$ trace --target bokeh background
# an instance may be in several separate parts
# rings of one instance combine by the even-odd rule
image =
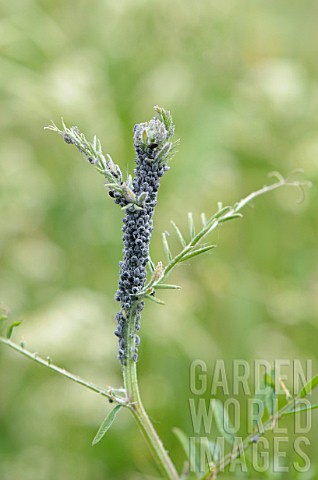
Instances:
[[[187,212],[191,211],[198,220],[201,212],[214,213],[218,200],[230,204],[269,181],[267,174],[275,169],[286,175],[298,167],[314,185],[300,204],[297,190],[281,190],[255,201],[254,208],[247,208],[243,220],[225,224],[212,238],[219,246],[214,252],[179,268],[170,279],[184,287],[181,291],[164,292],[165,307],[147,303],[143,316],[139,367],[142,396],[156,427],[180,469],[185,458],[171,430],[176,426],[193,435],[189,406],[189,365],[194,358],[206,361],[211,382],[215,359],[223,359],[230,379],[233,359],[246,359],[252,366],[254,359],[310,359],[316,371],[318,296],[317,234],[318,122],[318,67],[317,2],[292,0],[258,1],[119,0],[109,1],[13,0],[1,2],[0,39],[1,50],[0,63],[0,164],[0,290],[2,306],[11,312],[11,319],[22,321],[13,338],[72,371],[101,385],[122,385],[114,332],[117,306],[114,300],[121,252],[121,213],[103,190],[103,180],[78,154],[44,126],[63,117],[68,125],[77,125],[90,137],[97,133],[105,149],[124,170],[133,170],[132,128],[135,123],[148,120],[153,115],[152,106],[158,104],[172,110],[180,143],[179,151],[162,183],[151,250],[155,262],[164,258],[159,236],[173,218],[185,232]],[[103,399],[0,345],[0,480],[128,480],[156,478],[157,473],[147,448],[130,415],[124,411],[100,445],[91,448],[91,440],[109,407]],[[313,412],[312,430],[306,435],[312,444],[304,449],[313,461],[317,443],[317,415]],[[318,478],[313,465],[307,475],[265,473],[266,478]],[[286,463],[291,464],[294,455],[291,444],[287,449]],[[243,419],[246,413],[246,398],[240,395]],[[249,478],[261,476],[252,471]]]

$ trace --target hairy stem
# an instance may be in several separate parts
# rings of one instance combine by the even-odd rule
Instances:
[[[37,352],[32,352],[28,350],[22,345],[17,344],[6,338],[0,336],[0,342],[8,346],[14,350],[18,352],[32,360],[58,373],[83,386],[107,398],[111,401],[123,404],[127,403],[124,397],[125,391],[118,389],[118,390],[111,387],[102,388],[75,375],[65,370],[65,369],[52,364],[50,358],[44,359],[38,356]],[[117,396],[117,392],[121,392],[123,396]]]

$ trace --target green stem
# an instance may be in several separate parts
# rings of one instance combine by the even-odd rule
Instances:
[[[296,406],[300,398],[298,396],[291,399],[277,412],[264,423],[261,431],[255,431],[246,437],[240,446],[226,455],[218,462],[213,466],[212,470],[208,471],[202,476],[200,480],[214,480],[219,472],[223,473],[225,468],[241,455],[241,453],[249,448],[254,442],[254,438],[257,437],[258,438],[262,436],[268,431],[273,430],[278,420],[280,420],[284,413],[288,412],[292,407]]]
[[[137,364],[133,361],[132,356],[135,349],[135,339],[134,335],[135,331],[134,322],[134,316],[133,312],[129,319],[127,326],[126,337],[128,357],[126,363],[123,367],[123,371],[124,383],[128,399],[128,405],[134,416],[140,429],[143,434],[163,478],[167,480],[179,480],[178,474],[156,431],[155,430],[143,405],[140,396],[137,375]]]
[[[277,172],[276,174],[279,180],[271,185],[266,185],[258,190],[248,195],[237,203],[232,207],[224,207],[210,218],[202,229],[184,246],[183,250],[170,261],[164,269],[160,277],[154,281],[150,281],[144,288],[142,292],[139,292],[140,297],[145,296],[145,294],[150,287],[154,288],[165,279],[170,272],[181,262],[185,255],[186,255],[192,251],[194,247],[198,245],[200,241],[208,235],[214,230],[223,222],[229,219],[233,218],[233,216],[241,211],[245,206],[258,197],[275,190],[284,186],[292,187],[296,187],[302,190],[306,186],[311,186],[310,182],[302,181],[293,181],[283,178]]]
[[[23,344],[17,344],[8,339],[4,337],[0,336],[0,342],[8,346],[12,349],[18,352],[37,363],[42,365],[58,373],[83,386],[107,398],[111,401],[119,403],[124,405],[126,403],[125,392],[120,389],[115,389],[111,387],[103,388],[96,385],[83,379],[52,363],[50,358],[44,359],[37,354],[37,352],[32,352],[26,349]]]

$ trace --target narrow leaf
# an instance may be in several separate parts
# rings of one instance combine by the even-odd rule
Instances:
[[[143,297],[147,295],[153,294],[154,292],[154,288],[151,286],[149,286],[149,287],[136,293],[137,294],[131,294],[131,296]]]
[[[233,208],[229,206],[225,206],[218,210],[218,212],[217,212],[210,217],[207,223],[209,224],[213,222],[223,215],[230,212],[232,209]]]
[[[139,205],[141,205],[145,202],[148,197],[148,192],[143,192],[139,195],[138,200]]]
[[[152,261],[150,257],[149,258],[147,265],[150,271],[150,273],[154,273],[155,269],[155,265],[153,261]]]
[[[233,444],[235,437],[233,433],[234,430],[230,420],[227,412],[224,408],[222,403],[218,400],[214,399],[213,402],[213,409],[217,426],[219,431],[223,436],[226,441],[230,444]]]
[[[277,405],[275,391],[273,390],[271,390],[269,394],[265,396],[265,404],[268,412],[270,416],[273,416],[275,412]]]
[[[186,247],[187,244],[181,233],[181,232],[177,226],[172,220],[171,223],[176,232],[177,235],[180,242],[183,247]]]
[[[219,223],[224,223],[224,222],[238,218],[242,218],[243,215],[239,213],[234,213],[234,214],[227,216],[226,216],[223,218],[219,218]]]
[[[118,412],[122,407],[122,405],[116,405],[108,414],[105,418],[92,442],[92,445],[96,445],[104,436],[108,430],[111,426]]]
[[[113,188],[121,190],[119,186],[117,185],[119,184],[113,183],[105,183],[104,186],[109,188]],[[97,168],[97,170],[103,171],[101,169]]]
[[[133,188],[133,185],[132,176],[129,174],[127,178],[127,179],[126,183],[128,188],[131,189]]]
[[[268,387],[268,386],[273,390],[275,391],[275,372],[273,368],[270,373],[270,374],[266,372],[264,375],[263,380],[264,387]]]
[[[267,409],[269,416],[273,416],[277,407],[277,397],[275,393],[275,373],[273,369],[270,373],[265,373],[262,378],[260,385],[255,393],[254,400],[256,400],[252,402],[252,410],[254,418],[261,418],[265,412],[265,408]],[[261,406],[261,412],[259,410]]]
[[[216,462],[220,460],[221,458],[221,453],[220,449],[218,445],[215,441],[211,440],[208,441],[209,445],[210,451],[212,455],[213,460]]]
[[[208,246],[200,248],[183,256],[180,260],[180,262],[182,262],[198,255],[209,251],[210,250],[216,247],[216,245],[208,245]]]
[[[11,338],[14,328],[20,325],[22,323],[19,321],[15,321],[17,322],[13,322],[9,327],[7,331],[6,337],[9,339]]]
[[[128,203],[128,204],[122,207],[121,206],[121,210],[125,210],[133,206],[133,203]]]
[[[207,223],[207,219],[205,213],[202,212],[201,215],[201,220],[203,227],[206,227]]]
[[[309,394],[318,384],[318,375],[316,375],[306,384],[300,392],[299,395],[300,398],[302,398]]]
[[[286,415],[295,414],[299,412],[304,411],[316,409],[318,408],[318,404],[313,404],[311,405],[305,406],[293,409],[282,413],[284,414],[282,415]]]
[[[165,305],[165,302],[152,295],[145,294],[145,296],[144,297],[155,303],[162,305]]]
[[[180,429],[176,427],[175,426],[172,430],[175,435],[177,438],[181,446],[182,447],[187,459],[189,459],[189,453],[190,455],[189,446],[189,439],[187,435]]]
[[[277,401],[276,402],[277,398],[275,391],[275,371],[276,370],[272,369],[269,375],[267,372],[264,375],[263,380],[263,384],[266,389],[267,386],[268,393],[266,394],[264,399],[267,410],[270,416],[273,416],[278,406]]]
[[[180,444],[186,456],[187,460],[186,464],[187,466],[185,473],[180,478],[180,480],[184,479],[185,480],[188,478],[188,470],[189,466],[194,467],[195,472],[199,475],[201,472],[202,468],[200,460],[200,446],[198,442],[200,439],[200,437],[196,438],[195,437],[189,438],[187,436],[181,429],[175,427],[172,430],[175,435],[179,441]]]
[[[172,260],[172,256],[169,247],[166,234],[164,233],[162,233],[162,241],[165,254],[168,262],[169,262]]]
[[[158,285],[154,285],[154,289],[181,289],[181,286],[170,284],[156,284]]]
[[[195,229],[194,224],[193,215],[190,211],[188,214],[188,221],[190,236],[191,239],[193,239],[195,235]]]

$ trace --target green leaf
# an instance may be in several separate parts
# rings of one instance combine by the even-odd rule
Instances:
[[[118,186],[118,184],[112,183],[105,183],[104,186],[108,188],[112,188],[119,192],[120,193],[122,193],[122,191],[121,187]],[[102,173],[103,171],[102,169],[98,168],[96,169]]]
[[[181,233],[181,232],[177,226],[172,220],[171,223],[176,232],[177,235],[180,242],[183,247],[186,247],[187,244]]]
[[[155,303],[162,305],[165,305],[165,302],[157,298],[152,295],[148,294],[145,294],[144,297]]]
[[[206,227],[207,223],[207,219],[205,214],[203,211],[201,214],[201,220],[203,227]]]
[[[172,429],[172,430],[175,435],[179,441],[180,444],[186,456],[186,457],[190,464],[193,463],[194,465],[193,464],[195,470],[198,474],[201,472],[200,457],[198,450],[198,444],[197,440],[200,438],[196,439],[195,438],[195,443],[193,444],[193,448],[194,446],[192,453],[190,450],[190,440],[186,434],[180,429],[176,427]]]
[[[180,260],[180,262],[182,262],[198,255],[209,251],[210,250],[216,247],[216,245],[209,245],[198,249],[183,256]]]
[[[142,139],[145,144],[146,144],[148,139],[147,135],[147,131],[144,129],[142,133]]]
[[[234,444],[233,443],[235,439],[235,435],[230,431],[234,431],[233,425],[232,425],[227,412],[224,408],[222,403],[218,400],[214,399],[213,402],[213,409],[217,426],[219,431],[223,436],[226,441],[230,444]]]
[[[221,458],[221,453],[220,449],[215,441],[211,440],[208,441],[209,445],[213,460],[216,462],[218,462]]]
[[[238,213],[234,213],[234,214],[227,216],[226,216],[223,218],[219,218],[218,222],[220,223],[224,223],[224,222],[238,218],[242,218],[243,216],[242,214]]]
[[[274,390],[271,390],[269,394],[265,396],[265,405],[270,416],[273,416],[275,412],[276,408],[274,408],[278,405],[275,405],[275,401],[276,397],[275,392]]]
[[[221,217],[232,210],[232,207],[228,206],[224,207],[223,207],[214,214],[209,218],[205,227],[204,228],[209,228],[213,227],[214,225],[218,220]],[[211,231],[208,229],[208,233]]]
[[[275,373],[274,369],[272,369],[270,374],[267,373],[267,371],[264,375],[263,380],[263,384],[265,387],[268,386],[273,390],[275,391]]]
[[[300,392],[299,395],[300,398],[302,398],[309,394],[318,384],[318,375],[316,375],[306,384]]]
[[[269,387],[269,391],[264,397],[265,405],[270,416],[273,416],[277,407],[277,404],[275,404],[275,399],[277,398],[275,392],[275,371],[276,370],[272,369],[270,375],[266,372],[264,375],[263,380],[263,384],[264,388]]]
[[[149,259],[147,263],[147,265],[150,271],[150,273],[154,273],[155,269],[155,265],[153,261],[152,261],[150,257],[149,258]]]
[[[177,438],[186,455],[186,458],[189,459],[189,453],[190,455],[189,446],[189,439],[187,435],[180,429],[176,427],[175,426],[172,430],[175,435]]]
[[[129,203],[124,206],[120,208],[122,209],[120,210],[125,210],[133,206],[133,203]]]
[[[216,220],[227,213],[229,213],[232,209],[232,207],[228,206],[224,206],[226,207],[221,207],[218,211],[218,212],[213,215],[208,221],[208,223],[210,223],[215,220]]]
[[[190,211],[188,214],[188,223],[189,227],[190,237],[192,240],[195,236],[195,229],[194,224],[193,215]]]
[[[148,197],[148,192],[143,192],[139,195],[138,199],[138,203],[141,207],[142,206],[144,202],[145,202]]]
[[[316,409],[318,408],[318,404],[313,404],[309,406],[298,407],[300,408],[295,407],[294,409],[283,412],[283,415],[286,415],[295,414],[299,412],[304,411]]]
[[[20,325],[21,323],[21,321],[15,321],[17,322],[13,322],[9,327],[7,331],[6,337],[9,339],[11,338],[14,328]]]
[[[118,412],[122,407],[122,405],[116,405],[107,415],[101,425],[97,433],[92,442],[92,445],[96,445],[104,436],[108,430],[111,426]]]
[[[181,289],[181,286],[169,284],[158,284],[153,286],[154,289]]]
[[[254,398],[262,403],[262,417],[264,413],[266,408],[271,417],[275,412],[277,405],[275,402],[276,397],[275,390],[275,373],[273,369],[270,374],[266,372],[262,378],[262,380],[255,394]],[[259,417],[258,413],[259,406],[258,402],[252,402],[252,409],[254,418]]]
[[[162,233],[162,241],[165,254],[168,262],[169,262],[172,260],[172,256],[169,247],[166,234],[164,233]]]

